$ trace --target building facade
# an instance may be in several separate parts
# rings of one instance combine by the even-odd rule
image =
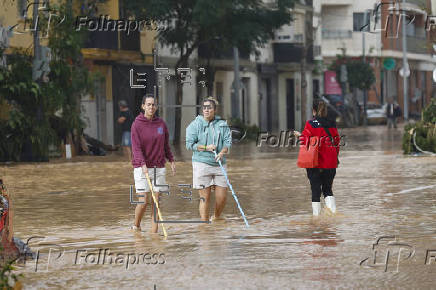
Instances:
[[[404,111],[403,78],[399,72],[403,66],[403,54],[402,39],[403,31],[401,23],[402,14],[406,14],[408,18],[406,28],[406,53],[411,74],[407,78],[408,94],[407,98],[409,115],[418,117],[423,107],[427,104],[434,93],[432,75],[436,63],[432,46],[434,39],[432,30],[427,31],[426,27],[427,19],[435,5],[435,1],[425,0],[406,0],[404,4],[402,0],[384,0],[380,1],[370,0],[366,1],[348,0],[335,1],[329,0],[321,0],[322,44],[322,54],[324,66],[324,70],[328,70],[329,64],[336,59],[336,54],[344,54],[349,57],[357,57],[366,56],[366,61],[372,66],[377,81],[368,91],[368,103],[384,104],[390,99],[398,102]],[[363,104],[363,92],[355,89],[352,93],[356,95],[359,102]]]

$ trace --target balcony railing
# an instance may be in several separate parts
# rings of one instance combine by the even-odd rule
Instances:
[[[116,31],[91,31],[89,32],[88,33],[88,37],[84,45],[85,48],[97,48],[106,49],[117,50],[118,48],[118,32]]]
[[[95,48],[115,50],[121,50],[140,51],[140,33],[137,31],[130,32],[128,35],[122,31],[90,31],[84,45],[85,48]]]
[[[233,48],[223,49],[211,49],[209,45],[207,43],[205,44],[200,44],[198,48],[198,56],[201,58],[206,59],[210,58],[211,59],[233,59],[234,55],[233,54]],[[239,49],[239,58],[244,59],[249,59],[249,53],[241,49]]]
[[[425,0],[406,0],[407,4],[408,3],[414,4],[420,7],[420,8],[424,8],[428,5],[426,3],[427,1]]]
[[[300,63],[303,56],[303,44],[285,43],[273,43],[274,62],[279,63]],[[307,49],[306,61],[313,64],[313,46],[309,46]]]
[[[323,29],[322,32],[322,38],[327,39],[347,39],[352,38],[352,30],[336,29]]]
[[[407,48],[408,52],[424,54],[428,53],[427,45],[428,45],[426,38],[420,37],[407,36],[406,40],[407,42]]]

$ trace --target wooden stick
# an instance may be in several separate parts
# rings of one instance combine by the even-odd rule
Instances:
[[[154,193],[153,189],[152,184],[148,175],[149,174],[146,174],[146,178],[148,182],[151,193],[158,212],[158,216],[161,221],[163,221],[163,219],[158,205],[158,201],[157,201],[155,196]],[[165,237],[167,237],[167,233],[163,223],[161,223],[162,229]]]

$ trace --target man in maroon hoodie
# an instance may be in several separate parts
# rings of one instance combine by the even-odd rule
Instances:
[[[168,128],[161,118],[154,116],[157,109],[157,103],[155,99],[152,95],[147,95],[143,97],[141,109],[145,112],[138,115],[132,125],[131,130],[132,151],[133,157],[132,162],[134,169],[134,174],[136,193],[142,195],[147,195],[143,197],[138,200],[145,203],[141,204],[137,204],[135,211],[135,220],[132,229],[141,231],[140,223],[146,209],[147,204],[151,204],[151,217],[152,227],[151,232],[156,233],[158,229],[158,224],[154,222],[153,211],[154,213],[154,205],[149,194],[150,190],[146,176],[150,178],[155,194],[156,199],[158,199],[160,189],[166,189],[158,185],[165,185],[165,167],[166,159],[170,161],[173,174],[175,174],[175,164],[173,156],[170,149]]]

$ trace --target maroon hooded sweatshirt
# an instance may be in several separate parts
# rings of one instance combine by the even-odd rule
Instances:
[[[166,158],[171,162],[175,161],[170,149],[169,140],[169,135],[167,127],[164,121],[158,117],[154,117],[150,120],[145,117],[141,112],[136,118],[132,125],[131,130],[132,152],[133,153],[132,164],[134,168],[141,167],[145,164],[149,168],[158,167],[156,168],[161,168],[165,167]]]

